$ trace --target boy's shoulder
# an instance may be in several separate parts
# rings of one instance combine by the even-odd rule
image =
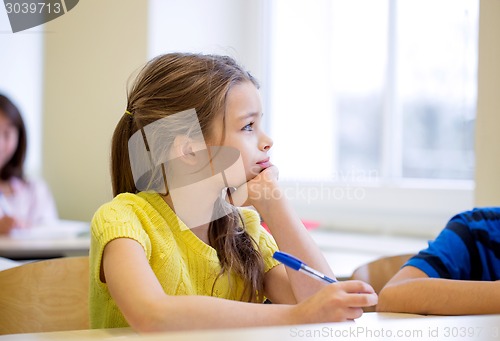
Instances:
[[[455,226],[453,225],[458,225],[468,229],[472,233],[477,235],[477,231],[488,231],[491,233],[500,235],[500,207],[479,207],[471,210],[460,213],[453,217],[447,227],[450,228]]]

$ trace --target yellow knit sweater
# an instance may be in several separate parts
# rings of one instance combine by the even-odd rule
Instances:
[[[138,194],[125,193],[117,196],[110,202],[100,207],[93,218],[91,226],[90,267],[90,323],[92,328],[108,328],[129,326],[127,322],[111,297],[106,284],[100,281],[100,268],[103,251],[107,243],[114,239],[124,237],[133,239],[141,244],[152,268],[167,295],[212,295],[212,286],[220,270],[220,265],[215,249],[204,243],[188,228],[181,221],[157,193],[143,192]],[[266,272],[279,263],[271,257],[278,247],[271,235],[261,227],[258,213],[248,209],[241,209],[246,230],[258,244],[263,257]],[[234,300],[240,299],[243,289],[243,281],[232,275],[232,286],[228,277],[220,278],[216,283],[213,295]]]

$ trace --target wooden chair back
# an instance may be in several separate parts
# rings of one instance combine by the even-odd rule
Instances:
[[[380,258],[363,265],[354,270],[350,278],[353,280],[361,280],[371,285],[377,294],[379,293],[385,285],[399,270],[406,261],[415,254],[400,254],[402,255],[397,255]],[[375,311],[375,307],[368,307],[363,310],[366,311]]]
[[[88,303],[89,281],[89,256],[83,257],[66,257],[32,262],[0,272],[0,334],[30,333],[56,331],[89,329],[89,310]]]

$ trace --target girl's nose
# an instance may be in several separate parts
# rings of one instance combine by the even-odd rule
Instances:
[[[261,150],[266,151],[266,152],[270,150],[270,149],[273,145],[273,141],[270,137],[265,134],[264,133],[260,143]]]

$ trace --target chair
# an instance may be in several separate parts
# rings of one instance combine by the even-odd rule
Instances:
[[[68,330],[89,329],[89,312],[88,303],[89,281],[89,256],[82,257],[69,257],[31,262],[9,269],[0,272],[0,334],[30,333]]]
[[[397,255],[380,258],[360,266],[354,270],[350,278],[352,280],[360,280],[370,284],[378,295],[385,285],[398,271],[405,262],[415,254],[400,254],[402,255]],[[375,311],[375,307],[367,307],[363,309],[366,312],[371,311]]]

